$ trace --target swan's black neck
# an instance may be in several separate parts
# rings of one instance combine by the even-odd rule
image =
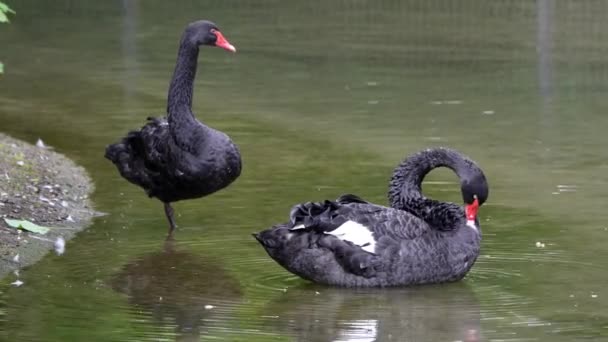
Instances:
[[[483,197],[484,202],[487,195],[487,185],[482,171],[473,162],[454,150],[443,148],[434,148],[425,150],[411,156],[402,162],[394,171],[389,187],[389,200],[391,207],[409,211],[421,217],[427,216],[429,207],[441,205],[442,202],[426,199],[422,193],[421,185],[424,178],[430,171],[438,167],[447,167],[451,169],[456,173],[460,180],[463,197],[469,196],[464,191],[465,187],[469,187],[471,184],[475,187],[486,188],[478,194]]]
[[[193,124],[195,120],[194,116],[192,112],[193,85],[197,69],[197,63],[199,52],[199,47],[190,40],[186,32],[182,38],[178,52],[177,61],[172,80],[169,88],[167,104],[167,110],[169,125],[177,129],[183,125]]]

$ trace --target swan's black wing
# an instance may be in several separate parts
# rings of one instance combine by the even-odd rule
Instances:
[[[401,240],[409,240],[414,239],[426,233],[432,228],[422,220],[406,211],[378,205],[368,202],[355,195],[349,194],[340,196],[336,201],[308,202],[294,206],[290,213],[290,223],[295,230],[304,228],[318,232],[329,233],[334,231],[348,221],[353,221],[368,228],[376,239],[386,236]]]
[[[317,241],[318,247],[330,249],[346,272],[367,277],[372,277],[376,275],[377,267],[381,264],[377,256],[383,254],[392,255],[399,252],[400,243],[407,240],[414,240],[432,231],[431,227],[419,218],[405,211],[377,205],[365,201],[354,195],[343,195],[335,201],[327,201],[314,203],[310,202],[294,206],[290,214],[291,231],[310,234],[321,235]]]
[[[106,148],[105,157],[114,163],[122,176],[132,183],[140,186],[145,189],[149,196],[156,196],[156,190],[168,184],[162,184],[168,180],[164,173],[170,161],[168,158],[170,157],[168,142],[170,136],[168,124],[165,118],[148,118],[149,122],[139,130],[129,132],[120,142],[110,145]]]

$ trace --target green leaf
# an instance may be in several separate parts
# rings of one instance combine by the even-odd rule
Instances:
[[[8,13],[10,13],[15,14],[16,12],[10,8],[5,4],[1,2],[0,3],[0,23],[8,23],[9,21],[7,14]]]
[[[36,233],[42,234],[46,234],[50,229],[49,227],[40,226],[26,220],[15,220],[4,218],[4,220],[9,226],[14,228],[21,229]]]
[[[2,62],[0,62],[0,74],[4,73],[4,66]]]
[[[8,13],[12,13],[15,14],[16,12],[9,7],[4,3],[0,2],[0,12]]]

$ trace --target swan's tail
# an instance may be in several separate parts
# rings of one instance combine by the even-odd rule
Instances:
[[[132,154],[132,149],[131,145],[139,140],[138,133],[140,132],[131,131],[126,137],[121,140],[121,142],[110,145],[107,146],[105,152],[105,158],[110,160],[115,164],[126,164],[125,169],[129,166],[127,162]]]
[[[122,176],[130,182],[145,188],[151,182],[147,174],[146,174],[144,165],[145,159],[145,149],[141,133],[140,131],[130,131],[120,142],[107,146],[105,152],[105,157],[114,163]]]
[[[488,187],[484,174],[474,161],[455,150],[444,148],[430,148],[411,155],[402,162],[395,168],[390,182],[388,195],[390,206],[397,209],[407,210],[415,214],[422,215],[420,211],[427,207],[426,202],[433,201],[425,198],[421,188],[424,177],[432,170],[438,167],[447,167],[453,170],[459,177],[464,201],[472,204],[474,194],[480,197],[480,203],[486,200],[488,193]]]

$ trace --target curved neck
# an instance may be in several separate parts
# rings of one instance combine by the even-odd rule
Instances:
[[[196,74],[199,50],[198,46],[190,41],[185,33],[181,40],[174,72],[170,85],[168,94],[167,107],[168,120],[171,125],[178,125],[186,123],[190,123],[195,120],[192,111],[193,85]]]
[[[447,167],[453,170],[458,176],[462,184],[463,179],[468,179],[471,168],[472,162],[464,158],[457,152],[449,149],[441,148],[434,148],[425,150],[411,156],[398,165],[394,171],[389,186],[389,198],[390,206],[397,209],[407,210],[420,215],[418,208],[421,208],[421,201],[431,201],[426,199],[422,193],[421,185],[424,178],[430,171],[438,167]],[[436,200],[431,202],[439,204]]]

